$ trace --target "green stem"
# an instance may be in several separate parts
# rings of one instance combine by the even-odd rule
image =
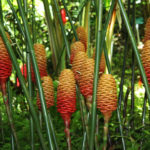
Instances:
[[[135,38],[133,32],[131,28],[131,26],[129,22],[128,18],[123,5],[121,0],[118,0],[118,1],[120,8],[120,9],[122,13],[125,24],[130,38],[134,51],[139,67],[139,68],[141,72],[143,83],[144,83],[148,98],[148,101],[150,105],[150,92],[148,83],[145,73],[141,60],[138,49],[137,48]]]
[[[27,89],[26,86],[25,82],[19,67],[17,61],[17,59],[7,38],[5,33],[4,28],[1,22],[0,23],[0,32],[5,43],[9,54],[13,64],[18,76],[20,84],[21,84],[23,91],[27,99],[28,103],[30,107],[30,111],[35,123],[36,127],[40,140],[41,144],[42,144],[43,150],[47,150],[46,146],[45,145],[43,137],[39,124],[37,116],[35,110],[33,106],[33,104],[31,100]]]
[[[108,122],[105,122],[104,125],[104,129],[103,142],[103,150],[106,150],[107,146],[107,141],[108,127]]]
[[[17,149],[18,150],[20,150],[20,147],[18,139],[16,132],[16,129],[15,128],[13,119],[12,114],[10,109],[8,100],[6,92],[6,83],[4,82],[2,83],[1,84],[1,88],[3,96],[3,100],[6,108],[6,111],[8,118],[12,133],[16,143]]]
[[[39,94],[41,102],[43,115],[46,125],[46,129],[48,138],[49,147],[51,150],[55,149],[54,148],[52,141],[52,137],[50,136],[52,136],[50,132],[50,126],[48,120],[47,110],[46,107],[45,100],[43,92],[43,88],[42,88],[40,76],[39,71],[36,60],[34,51],[33,46],[33,45],[29,31],[28,26],[28,25],[24,12],[22,8],[21,1],[19,0],[17,0],[19,8],[20,13],[23,21],[25,30],[26,32],[26,36],[29,48],[30,53],[32,60],[32,62],[35,74],[37,86],[38,86]]]
[[[36,36],[35,27],[36,29],[35,22],[35,0],[32,0],[32,39],[34,44],[36,41]]]
[[[25,40],[25,34],[22,27],[21,23],[19,19],[13,6],[10,0],[7,0],[8,3],[13,13],[13,15],[14,15],[16,20],[19,27],[19,29],[22,34]]]
[[[56,150],[59,150],[58,144],[57,143],[56,132],[51,119],[50,120],[51,116],[50,112],[48,112],[49,121],[51,129],[51,131],[54,131],[52,133],[55,146]]]
[[[63,25],[63,23],[61,17],[61,16],[58,5],[56,0],[54,0],[54,2],[56,9],[59,21],[61,29],[65,43],[68,57],[69,61],[70,59],[70,50],[69,45],[65,31],[65,29]]]
[[[0,18],[3,25],[3,17],[2,4],[2,0],[0,0]]]
[[[49,4],[48,0],[42,0],[44,5],[45,12],[47,24],[48,26],[49,36],[51,49],[53,53],[52,52],[53,58],[52,56],[53,60],[52,58],[54,70],[56,70],[56,66],[58,63],[58,55],[59,57],[58,52],[58,48],[56,43],[57,43],[55,39],[55,38],[54,34],[55,36],[54,30],[55,32],[53,25],[50,13]]]
[[[84,0],[79,7],[77,17],[78,18],[82,11],[85,6],[89,0]]]
[[[11,115],[12,113],[12,100],[11,102],[12,97],[12,93],[10,85],[10,81],[8,81],[7,84],[8,97],[8,101],[10,109]],[[12,133],[11,134],[11,150],[15,150],[15,146],[14,137]]]
[[[97,34],[96,43],[96,51],[95,64],[94,77],[93,92],[93,103],[92,107],[91,122],[90,138],[89,146],[90,144],[90,150],[93,150],[94,148],[95,127],[96,121],[96,100],[97,86],[99,74],[99,69],[100,55],[102,51],[102,48],[100,47],[102,43],[101,42],[102,34],[101,36],[102,28],[102,18],[103,14],[102,16],[103,10],[102,12],[103,6],[103,0],[100,0],[98,6],[99,10],[98,17],[97,32],[98,30]]]
[[[30,55],[28,49],[28,45],[27,47],[27,73],[28,83],[29,93],[31,100],[33,97],[32,84],[31,73],[31,66]],[[34,150],[34,128],[33,119],[31,115],[30,117],[30,128],[31,142],[31,150]]]
[[[80,90],[78,86],[76,86],[77,96],[79,100],[80,106],[81,116],[83,125],[84,133],[83,142],[82,146],[82,150],[84,150],[85,146],[85,142],[87,146],[88,149],[89,145],[89,130],[88,123],[89,117],[89,113],[87,114],[86,106],[85,103],[84,98],[80,92]]]

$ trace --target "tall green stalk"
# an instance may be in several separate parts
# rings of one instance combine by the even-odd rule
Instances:
[[[10,85],[10,81],[8,81],[7,84],[8,100],[8,101],[11,113],[12,113],[12,93]],[[11,132],[11,150],[15,150],[15,143],[13,134]]]
[[[141,60],[138,49],[137,48],[136,42],[135,39],[133,32],[131,28],[131,26],[128,19],[127,15],[122,2],[121,0],[118,0],[118,3],[120,7],[120,9],[122,13],[125,24],[130,38],[134,51],[139,67],[139,68],[141,72],[143,83],[144,83],[148,98],[148,101],[150,105],[150,92],[148,83],[145,73]]]
[[[132,48],[132,72],[131,87],[131,115],[132,113],[131,126],[132,130],[134,130],[134,109],[135,101],[134,94],[135,88],[134,84],[135,80],[135,58],[134,51]],[[135,14],[136,16],[135,11],[136,11],[135,8],[135,0],[133,0],[132,6],[133,4],[132,11],[132,24],[133,28],[132,26],[133,30],[134,35],[135,33],[135,18],[136,20],[135,16],[136,18]]]
[[[0,0],[0,18],[3,25],[3,19],[2,6],[2,0]]]
[[[49,147],[51,150],[55,149],[54,148],[50,131],[50,126],[49,124],[47,111],[46,107],[45,100],[43,92],[43,90],[42,86],[39,72],[36,60],[34,51],[33,46],[33,45],[29,31],[28,26],[28,22],[27,24],[26,18],[24,12],[22,8],[21,1],[19,0],[17,0],[19,8],[20,13],[24,24],[25,31],[28,44],[30,53],[31,54],[32,62],[35,74],[37,86],[38,86],[39,94],[41,102],[43,115],[46,125],[46,129],[48,138]]]
[[[39,123],[35,110],[33,106],[33,104],[30,98],[25,82],[19,67],[17,61],[17,59],[7,38],[5,32],[4,28],[1,22],[0,23],[0,32],[2,36],[3,40],[4,41],[6,46],[11,59],[15,69],[17,73],[17,75],[19,79],[19,81],[22,87],[24,93],[27,99],[28,103],[30,107],[30,111],[34,120],[36,127],[36,129],[38,133],[38,135],[40,139],[41,144],[43,148],[43,150],[47,150],[47,147],[45,145],[43,136],[40,128]]]
[[[30,98],[33,99],[33,90],[32,85],[31,70],[31,60],[30,56],[28,43],[26,41],[26,57],[27,61],[26,59],[27,65],[27,72],[28,86]],[[31,140],[30,138],[31,144],[31,150],[34,150],[34,128],[33,119],[30,113],[30,136]],[[26,17],[28,16],[28,13],[27,0],[24,1],[24,6]],[[23,67],[24,69],[24,66]]]
[[[61,16],[58,5],[56,0],[54,0],[54,3],[56,8],[59,21],[61,28],[62,33],[65,43],[68,57],[70,60],[70,50],[69,45],[66,34],[65,29],[63,25],[63,23],[61,17]]]
[[[55,32],[53,25],[50,13],[49,3],[48,0],[42,0],[44,5],[46,19],[48,28],[50,42],[50,46],[53,53],[52,52],[53,57],[52,58],[54,70],[56,70],[56,67],[58,63],[58,55],[59,57],[57,43],[55,37],[55,35],[54,30]]]
[[[94,139],[96,119],[96,98],[97,88],[99,73],[99,69],[100,55],[101,51],[102,53],[102,48],[100,48],[101,44],[102,44],[101,42],[102,34],[101,36],[102,30],[102,18],[103,14],[102,16],[103,10],[102,12],[103,6],[103,0],[99,0],[98,7],[98,19],[97,30],[96,45],[96,51],[95,62],[94,77],[93,92],[93,101],[92,106],[91,121],[90,139],[90,144],[89,142],[90,148],[90,150],[93,150],[94,148]]]

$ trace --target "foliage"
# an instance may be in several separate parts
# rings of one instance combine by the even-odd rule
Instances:
[[[150,111],[148,108],[148,103],[146,106],[146,113],[145,124],[142,124],[142,115],[144,98],[145,90],[143,86],[139,88],[138,82],[140,78],[140,74],[136,60],[135,62],[135,94],[134,101],[135,103],[134,114],[131,114],[131,93],[128,95],[127,102],[126,116],[127,117],[123,118],[123,108],[124,106],[122,102],[121,109],[121,114],[122,124],[124,131],[124,136],[126,143],[127,150],[137,150],[142,145],[141,149],[146,150],[149,148],[150,138],[149,121],[150,117]],[[54,80],[55,96],[55,106],[50,108],[53,123],[56,131],[56,135],[60,149],[61,150],[65,150],[67,146],[64,130],[64,124],[62,119],[57,111],[56,104],[56,98],[58,82],[58,75],[55,71],[52,60],[53,60],[53,54],[50,45],[47,25],[46,20],[44,16],[44,11],[43,6],[41,0],[37,0],[35,3],[35,20],[34,29],[33,31],[32,20],[33,13],[32,6],[32,1],[28,1],[28,10],[27,15],[31,37],[35,36],[36,42],[44,44],[46,50],[48,67],[47,65],[48,74],[52,76]],[[131,92],[131,77],[132,71],[131,69],[132,65],[132,48],[131,44],[129,40],[125,44],[125,38],[127,35],[124,23],[123,21],[121,25],[121,29],[119,29],[119,23],[116,21],[113,37],[114,42],[112,62],[112,73],[115,77],[117,83],[118,91],[118,96],[120,90],[119,88],[121,79],[124,50],[125,45],[128,44],[128,48],[127,52],[126,61],[125,77],[123,89],[123,101],[125,100],[126,92],[129,87]],[[21,88],[16,88],[16,78],[17,76],[14,68],[11,76],[12,102],[12,109],[14,121],[15,126],[20,144],[23,150],[30,150],[30,116],[29,107],[26,99],[23,93]],[[10,33],[12,41],[12,46],[16,56],[17,56],[17,60],[20,65],[26,62],[26,41],[20,32],[18,24],[13,14],[8,5],[6,0],[2,1],[4,24],[5,29]],[[82,146],[83,136],[84,131],[82,122],[80,109],[79,102],[77,102],[77,111],[72,115],[71,126],[70,128],[71,130],[72,150],[81,150]],[[3,103],[2,95],[0,92],[0,149],[5,150],[11,149],[11,132],[10,128],[8,124],[8,119],[6,113],[5,107]],[[118,123],[116,112],[114,112],[109,125],[109,140],[108,144],[110,148],[118,150],[122,149],[121,139],[119,131],[119,121]],[[136,22],[139,26],[138,32],[140,33],[141,41],[144,35],[144,24],[147,16],[143,15],[142,10],[147,3],[141,2],[136,4]],[[91,10],[90,27],[91,31],[90,42],[90,46],[92,53],[96,42],[95,38],[96,30],[95,28],[96,24],[96,13],[94,3],[92,0],[91,6]],[[79,19],[77,16],[79,8],[81,3],[77,0],[65,2],[69,11],[72,17],[75,28],[80,24]],[[102,115],[98,110],[97,112],[99,121],[98,136],[98,142],[100,146],[103,139],[103,123],[104,123]],[[72,40],[74,36],[69,21],[64,25],[69,43],[71,44]],[[51,4],[51,12],[53,24],[55,31],[59,30],[60,26],[57,22],[58,22],[58,18],[54,18],[54,12],[56,11],[53,5]],[[104,17],[107,16],[110,4],[110,0],[104,2]],[[39,143],[39,139],[35,131],[35,149],[39,149],[40,145]],[[35,86],[33,102],[36,109],[37,114],[39,113],[36,104],[36,96],[37,90]],[[13,5],[22,24],[21,16],[20,18],[19,14],[19,10],[16,1],[13,1]],[[60,58],[64,43],[63,38],[59,50],[59,58]],[[42,130],[45,138],[46,136],[45,124],[43,120],[42,125],[43,127]],[[70,68],[70,65],[66,63],[69,58],[65,57],[64,60],[68,68]],[[62,34],[58,32],[58,35],[54,35],[58,40],[58,36]],[[134,129],[131,125],[132,119],[134,122]],[[63,7],[61,2],[58,7]],[[130,13],[129,19],[132,20],[132,17]],[[125,5],[127,9],[127,1]],[[57,70],[61,70],[59,66]],[[106,20],[103,18],[103,22]],[[57,45],[59,44],[57,40]]]

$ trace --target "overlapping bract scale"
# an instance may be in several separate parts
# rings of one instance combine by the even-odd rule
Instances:
[[[141,52],[141,56],[142,62],[144,67],[148,82],[150,85],[150,40],[147,40],[144,44],[144,46]]]
[[[78,82],[79,80],[79,78],[81,73],[81,69],[83,65],[85,60],[86,60],[87,56],[85,52],[80,51],[78,52],[77,52],[74,58],[72,65],[72,70],[75,76],[75,78]]]
[[[86,51],[87,49],[87,41],[88,37],[84,27],[80,26],[79,26],[76,30],[79,40],[80,41],[84,44],[85,48]]]
[[[148,40],[150,40],[150,16],[147,20],[145,27],[145,33],[143,41],[144,43]]]
[[[37,43],[35,44],[34,45],[35,54],[39,70],[40,76],[40,77],[47,76],[47,67],[46,54],[45,50],[44,45]],[[35,75],[33,73],[33,67],[31,67],[32,77],[32,79],[35,83]]]
[[[47,109],[48,109],[52,106],[54,105],[54,90],[52,78],[49,76],[45,76],[41,78],[43,90],[45,98]],[[39,93],[37,93],[37,105],[39,109],[40,111],[41,109],[41,103],[39,95]]]
[[[112,112],[117,109],[117,91],[116,84],[115,80],[111,74],[103,74],[100,78],[98,83],[97,96],[97,108],[101,109],[100,110],[104,115],[110,113],[110,116]]]
[[[103,52],[101,56],[99,67],[99,74],[102,75],[100,74],[104,73],[106,65],[105,57],[104,52]],[[94,49],[93,58],[94,60],[95,58],[95,51]]]
[[[93,87],[94,71],[94,59],[90,58],[86,58],[85,62],[82,64],[81,74],[80,75],[79,84],[80,90],[84,97],[87,98],[90,96],[92,96],[93,92]]]
[[[77,41],[71,44],[71,52],[70,61],[71,65],[77,52],[81,51],[85,52],[85,48],[83,43],[79,41]]]

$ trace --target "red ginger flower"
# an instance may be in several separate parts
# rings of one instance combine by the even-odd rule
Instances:
[[[25,79],[26,81],[27,77],[27,69],[26,64],[23,64],[21,67],[21,72]],[[17,77],[17,87],[21,86],[20,85],[19,79]]]
[[[54,90],[52,78],[49,76],[45,76],[41,78],[42,82],[42,85],[45,98],[47,109],[48,109],[52,106],[54,105]],[[41,109],[41,103],[39,95],[39,93],[37,93],[37,105],[39,109],[40,111]]]
[[[93,87],[94,71],[94,59],[90,58],[86,58],[86,59],[82,65],[80,78],[79,79],[79,85],[81,92],[86,99],[86,103],[89,108],[90,108],[92,103]]]
[[[63,7],[60,11],[61,17],[64,25],[67,21],[66,16],[66,14],[65,7],[64,9]]]
[[[73,112],[75,112],[76,108],[76,89],[74,76],[73,72],[69,69],[64,69],[61,73],[59,77],[59,83],[57,91],[57,107],[58,111],[61,115],[64,118],[62,119],[69,118]]]
[[[79,41],[77,41],[72,44],[71,45],[71,50],[70,63],[72,64],[74,57],[75,56],[77,52],[81,51],[85,52],[85,48],[83,43]]]
[[[0,84],[5,83],[7,79],[11,74],[12,70],[12,65],[9,55],[7,51],[7,49],[5,45],[1,36],[0,37]],[[9,41],[10,41],[10,38],[7,32],[6,35]]]
[[[85,60],[87,59],[85,58],[88,58],[85,52],[80,51],[76,53],[72,64],[72,70],[74,74],[76,80],[79,81],[80,76],[81,72],[82,65],[83,65]]]
[[[141,58],[143,63],[143,67],[144,67],[148,82],[150,85],[150,40],[147,40],[145,43],[143,48],[141,52]]]
[[[37,43],[35,44],[34,45],[35,54],[39,70],[40,76],[40,77],[47,76],[47,67],[46,54],[45,50],[44,45]],[[35,75],[33,75],[34,73],[33,72],[33,68],[31,65],[32,80],[33,81],[35,82]]]
[[[110,116],[111,118],[111,113],[115,110],[117,109],[117,91],[116,84],[115,80],[111,74],[103,74],[100,78],[98,83],[97,96],[97,108],[99,108],[101,112],[102,114],[103,112],[104,117],[105,117],[109,120]]]
[[[59,83],[57,91],[57,109],[64,121],[65,127],[65,131],[67,139],[68,147],[71,147],[71,141],[69,127],[70,129],[70,119],[73,112],[75,112],[76,108],[76,88],[74,76],[73,72],[69,69],[64,69],[61,73],[59,77]]]

